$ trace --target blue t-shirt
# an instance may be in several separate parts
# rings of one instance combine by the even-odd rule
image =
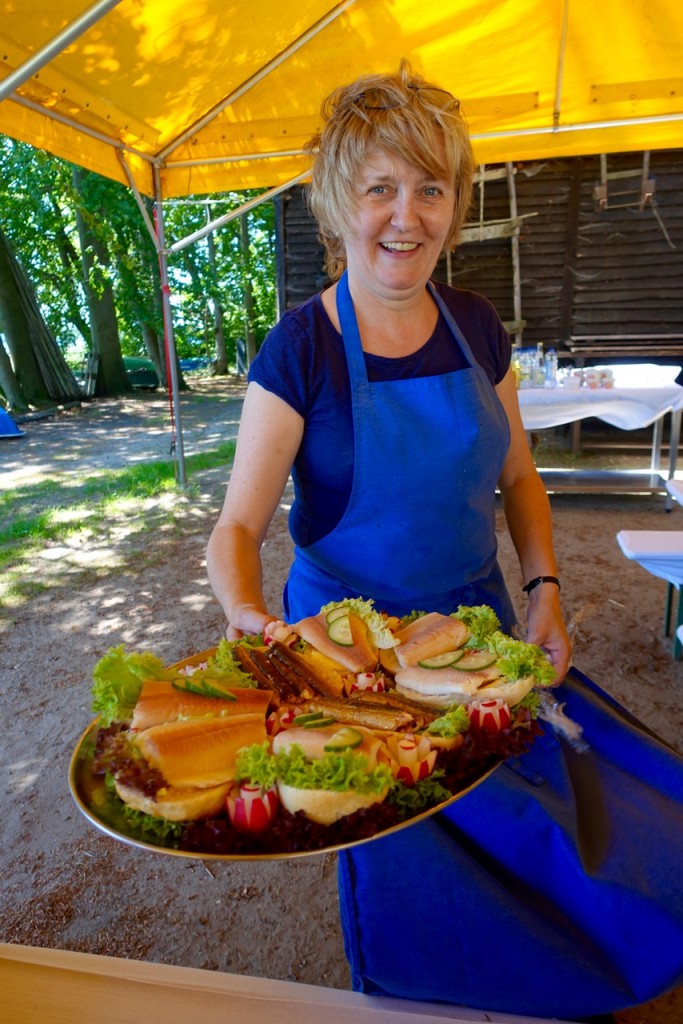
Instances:
[[[265,340],[249,370],[248,378],[279,397],[301,415],[305,422],[303,438],[292,469],[295,494],[289,525],[294,542],[302,548],[330,532],[339,522],[347,506],[353,480],[354,442],[350,385],[343,340],[326,313],[319,294],[285,313]],[[494,386],[502,380],[510,365],[511,341],[491,303],[478,293],[435,285],[466,338],[476,359]],[[441,314],[431,338],[415,352],[397,359],[364,353],[369,382],[441,375],[467,367],[467,362]]]

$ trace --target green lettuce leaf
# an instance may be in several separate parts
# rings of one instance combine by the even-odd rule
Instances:
[[[464,622],[467,626],[471,635],[467,645],[473,647],[482,647],[489,636],[500,629],[500,622],[494,610],[487,605],[471,606],[464,606],[460,605],[452,616]]]
[[[147,841],[160,843],[166,846],[177,846],[178,842],[184,831],[185,824],[181,822],[174,822],[148,814],[133,808],[121,801],[116,792],[113,774],[107,773],[105,777],[105,788],[109,797],[121,802],[124,817],[129,827],[143,837]]]
[[[247,781],[255,785],[259,785],[265,790],[271,789],[277,779],[277,766],[275,756],[270,753],[268,740],[261,744],[254,744],[239,751],[236,760],[235,782]]]
[[[444,737],[454,737],[469,730],[469,719],[464,705],[453,705],[441,716],[430,723],[425,730],[426,733]]]
[[[188,676],[197,683],[204,679],[217,682],[229,686],[234,686],[246,688],[254,688],[258,686],[257,681],[243,669],[234,652],[238,645],[251,648],[263,645],[262,637],[244,637],[237,641],[229,641],[224,638],[219,642],[215,654],[208,659],[206,667],[196,669]]]
[[[543,686],[552,684],[555,678],[555,670],[542,649],[536,645],[512,638],[498,631],[486,638],[485,646],[497,655],[497,664],[506,679],[513,681],[532,675],[535,680],[535,684]]]
[[[366,771],[367,761],[364,755],[347,750],[337,753],[326,753],[322,758],[309,760],[301,747],[295,744],[289,750],[273,755],[268,752],[268,744],[256,745],[246,748],[239,753],[236,766],[236,781],[247,780],[268,789],[276,779],[298,789],[318,789],[334,791],[346,791],[351,789],[362,794],[380,793],[391,784],[393,776],[388,765],[380,765],[370,772]]]
[[[136,703],[144,682],[149,679],[164,680],[172,680],[177,677],[177,673],[165,667],[162,661],[155,655],[149,652],[137,653],[126,653],[124,644],[110,649],[96,665],[93,671],[92,700],[92,710],[100,715],[102,723],[105,727],[116,721],[130,721]]]
[[[400,810],[403,817],[416,813],[425,808],[437,805],[451,798],[453,794],[438,781],[444,773],[436,769],[428,778],[418,781],[412,786],[406,786],[398,780],[394,781],[387,798],[389,802],[397,806]]]
[[[536,719],[539,713],[541,704],[541,697],[537,690],[531,689],[526,695],[515,707],[515,711],[522,709],[526,709],[529,713],[532,719]]]

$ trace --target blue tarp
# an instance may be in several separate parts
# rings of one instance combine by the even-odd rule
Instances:
[[[19,429],[12,418],[4,409],[0,408],[0,438],[14,438],[24,436],[25,432]]]

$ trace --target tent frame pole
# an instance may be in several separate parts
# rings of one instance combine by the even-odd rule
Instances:
[[[247,201],[235,209],[211,221],[195,232],[175,242],[167,248],[168,254],[174,254],[206,236],[216,229],[236,219],[279,194],[309,177],[312,172],[308,169],[299,175],[283,184],[275,187]]]
[[[178,484],[184,489],[187,483],[186,479],[184,449],[178,382],[177,363],[168,271],[168,255],[165,245],[165,233],[160,175],[158,164],[154,169],[156,232],[156,244],[159,260],[164,328],[166,348],[167,376],[171,391],[171,405],[174,422],[172,441],[172,450],[176,463]]]
[[[168,156],[204,127],[215,120],[224,110],[265,78],[276,68],[287,60],[356,2],[356,0],[343,0],[312,25],[296,39],[222,100],[178,136],[163,150],[157,156],[165,163]]]
[[[89,8],[22,63],[0,83],[0,102],[8,97],[11,93],[44,67],[54,57],[59,55],[67,46],[86,32],[90,27],[98,22],[111,10],[120,4],[123,0],[98,0]]]

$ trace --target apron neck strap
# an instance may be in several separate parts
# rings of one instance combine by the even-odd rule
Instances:
[[[348,283],[348,273],[346,269],[337,283],[336,301],[342,336],[350,372],[353,377],[361,376],[367,379],[362,343]],[[456,341],[459,345],[466,360],[470,366],[475,366],[476,362],[468,342],[452,314],[431,281],[427,281],[427,288]]]
[[[337,283],[336,301],[342,336],[351,380],[360,378],[367,380],[367,374],[358,324],[348,284],[348,274],[346,269]]]

